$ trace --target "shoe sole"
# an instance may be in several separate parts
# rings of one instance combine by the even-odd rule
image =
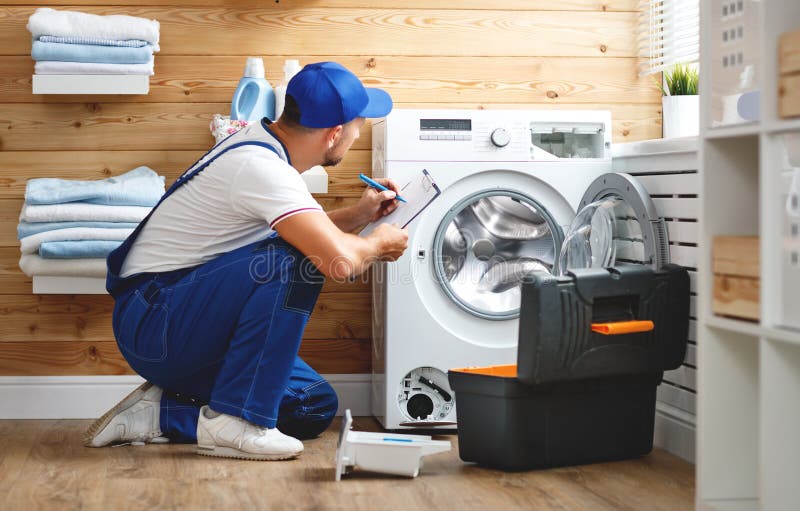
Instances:
[[[129,408],[142,399],[143,395],[151,388],[153,384],[149,382],[145,382],[129,394],[107,412],[88,427],[83,436],[83,442],[85,447],[104,447],[91,444],[96,436],[110,423],[111,419],[121,412]]]
[[[211,448],[202,447],[198,447],[197,454],[204,456],[238,459],[260,461],[273,461],[293,459],[299,456],[302,452],[287,454],[261,454],[247,453],[233,448],[216,446]]]

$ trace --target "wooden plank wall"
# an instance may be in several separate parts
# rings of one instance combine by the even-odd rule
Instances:
[[[31,281],[19,272],[15,230],[26,179],[34,177],[103,178],[145,164],[172,180],[214,143],[207,126],[213,113],[226,113],[247,56],[264,56],[268,80],[279,81],[284,58],[298,58],[303,63],[324,60],[340,61],[370,85],[387,88],[399,108],[609,108],[613,114],[615,143],[661,137],[660,95],[649,79],[638,79],[635,69],[635,0],[405,0],[319,0],[266,2],[259,0],[54,0],[40,6],[29,0],[4,0],[0,12],[0,375],[122,374],[130,371],[116,349],[110,326],[111,298],[104,296],[31,295]],[[31,94],[30,34],[24,29],[28,17],[37,6],[73,9],[100,14],[127,14],[157,19],[161,24],[161,52],[157,54],[150,94],[143,96],[44,96]],[[301,353],[322,373],[360,373],[369,371],[370,295],[367,283],[326,286],[307,330]],[[320,198],[325,206],[334,207],[351,203],[362,189],[356,173],[370,168],[370,125],[340,166],[330,170],[330,193]]]

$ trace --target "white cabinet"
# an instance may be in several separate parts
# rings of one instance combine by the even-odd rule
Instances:
[[[792,290],[791,277],[785,266],[785,249],[792,233],[786,218],[786,133],[800,133],[800,119],[787,120],[777,117],[777,42],[780,34],[800,27],[800,0],[764,0],[750,4],[760,4],[760,15],[755,21],[759,56],[753,81],[760,87],[760,121],[723,127],[713,127],[719,102],[712,88],[717,39],[715,19],[719,1],[701,2],[701,70],[700,201],[701,205],[698,280],[698,329],[697,468],[697,509],[753,509],[776,510],[798,509],[800,498],[800,330],[789,328],[800,309],[785,306]],[[711,311],[712,285],[711,238],[723,235],[756,235],[760,237],[761,268],[760,273],[761,320],[756,323],[715,316]]]

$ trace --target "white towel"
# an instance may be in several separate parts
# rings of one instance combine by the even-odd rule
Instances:
[[[75,202],[71,203],[46,205],[31,205],[26,203],[23,207],[19,218],[21,222],[48,222],[81,221],[126,222],[140,222],[150,211],[152,207],[134,206],[113,206]]]
[[[43,35],[62,36],[88,36],[120,40],[133,39],[139,39],[147,41],[153,45],[155,51],[159,51],[159,21],[124,15],[108,15],[104,16],[73,11],[59,11],[49,8],[39,8],[29,17],[27,28],[32,34],[34,39]]]
[[[65,276],[88,277],[106,277],[107,271],[106,258],[86,259],[43,259],[39,256],[35,254],[25,254],[20,257],[19,265],[22,271],[29,277],[36,276]]]
[[[149,63],[141,64],[121,64],[99,63],[75,62],[49,61],[36,61],[34,73],[38,75],[54,74],[65,75],[82,75],[86,74],[97,75],[146,75],[150,76],[154,75],[154,62],[152,58]]]
[[[43,242],[60,241],[106,240],[111,241],[125,240],[133,231],[133,229],[115,229],[93,228],[68,228],[43,232],[29,236],[20,240],[20,247],[22,254],[34,254],[38,252],[40,246]]]

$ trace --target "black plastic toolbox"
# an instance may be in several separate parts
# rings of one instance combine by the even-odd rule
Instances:
[[[679,367],[684,359],[688,335],[689,281],[687,270],[671,264],[656,272],[645,266],[630,265],[606,269],[578,270],[563,278],[539,271],[528,275],[522,285],[522,294],[517,365],[449,370],[449,382],[456,395],[460,459],[506,470],[516,470],[562,466],[623,459],[645,455],[652,450],[656,389],[665,370]]]

